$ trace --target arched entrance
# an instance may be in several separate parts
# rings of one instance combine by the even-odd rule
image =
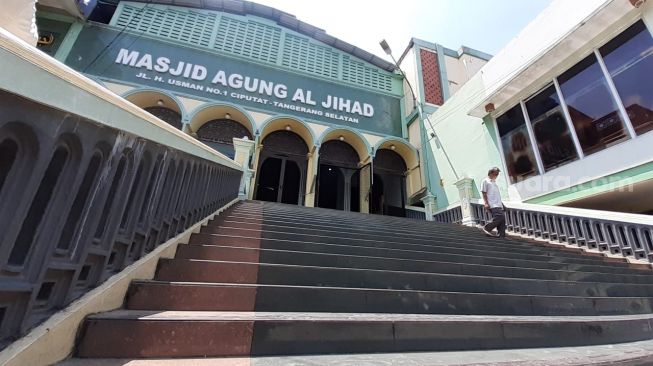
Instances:
[[[379,149],[375,155],[373,167],[374,171],[372,187],[372,191],[370,199],[370,213],[385,215],[405,217],[406,189],[406,182],[405,175],[407,170],[405,161],[399,154],[389,149]]]
[[[360,175],[358,169],[358,165],[360,160],[357,152],[352,146],[342,141],[336,140],[331,140],[322,144],[320,149],[317,192],[317,206],[319,207],[335,209],[347,211],[360,211]]]
[[[196,133],[198,139],[207,145],[233,159],[235,155],[235,151],[233,145],[233,138],[243,138],[245,137],[251,140],[253,138],[251,133],[245,126],[238,122],[230,119],[226,119],[216,119],[208,121],[199,128]]]
[[[182,109],[177,100],[173,97],[165,93],[151,90],[143,90],[131,93],[125,96],[126,99],[153,115],[178,129],[182,129]]]
[[[170,108],[163,106],[151,106],[153,107],[148,107],[142,108],[146,111],[158,118],[164,121],[177,129],[181,129],[182,125],[181,119],[182,119],[181,115],[176,111]]]
[[[263,148],[260,154],[257,178],[255,199],[266,201],[303,205],[303,194],[306,174],[308,147],[302,138],[294,132],[288,131],[275,131],[266,136],[262,142]]]

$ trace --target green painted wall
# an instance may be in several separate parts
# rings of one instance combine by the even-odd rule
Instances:
[[[433,138],[425,144],[433,158],[430,171],[430,179],[432,183],[432,193],[436,195],[438,208],[442,208],[459,201],[458,188],[454,185],[458,179],[465,177],[473,178],[477,194],[479,184],[487,175],[488,169],[493,166],[502,167],[500,155],[493,122],[490,118],[482,119],[470,116],[467,113],[485,92],[481,77],[479,73],[462,88],[434,113],[429,116],[440,141],[440,147]],[[503,197],[507,199],[507,182],[503,173],[498,181]],[[427,124],[425,133],[428,137],[431,129]]]

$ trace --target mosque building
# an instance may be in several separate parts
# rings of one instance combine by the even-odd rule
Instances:
[[[361,212],[405,216],[407,206],[420,206],[428,191],[422,144],[424,130],[415,117],[414,102],[396,66],[277,9],[247,1],[213,2],[184,2],[184,6],[168,1],[112,1],[99,2],[89,13],[87,21],[80,21],[43,1],[37,16],[41,49],[166,122],[230,157],[235,157],[234,138],[253,142],[249,164],[252,187],[249,198],[260,200]],[[415,85],[425,97],[426,110],[434,111],[490,59],[490,55],[464,47],[457,51],[413,38],[401,59],[407,75],[420,76]]]

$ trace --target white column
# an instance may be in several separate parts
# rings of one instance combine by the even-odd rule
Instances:
[[[425,209],[426,221],[434,221],[433,215],[434,215],[437,210],[437,201],[436,196],[435,196],[431,194],[427,194],[426,196],[421,199],[424,205]]]
[[[235,151],[235,156],[234,160],[243,168],[243,173],[239,189],[239,199],[244,200],[250,196],[251,184],[251,179],[254,172],[248,167],[254,150],[255,141],[244,138],[233,138],[233,143]]]
[[[471,226],[475,224],[475,220],[472,209],[471,205],[471,201],[473,197],[473,191],[474,179],[466,177],[455,182],[456,187],[458,188],[460,201],[461,205],[462,215],[462,224],[464,225]]]

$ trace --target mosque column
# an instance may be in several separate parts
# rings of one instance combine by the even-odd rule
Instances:
[[[316,207],[315,197],[316,199],[317,178],[317,174],[319,167],[319,147],[314,147],[312,152],[307,153],[307,158],[308,160],[307,169],[305,191],[305,196],[304,205],[307,207]]]
[[[251,197],[251,181],[253,174],[253,170],[249,168],[250,163],[256,142],[245,138],[233,138],[233,143],[235,151],[235,155],[234,159],[243,169],[243,173],[239,190],[239,199],[243,200]]]

